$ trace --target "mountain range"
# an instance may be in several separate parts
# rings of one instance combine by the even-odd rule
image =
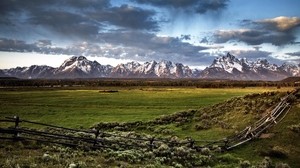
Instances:
[[[300,76],[300,64],[296,65],[284,63],[280,66],[270,63],[265,59],[259,59],[255,61],[249,61],[245,58],[239,59],[229,53],[226,55],[221,57],[215,58],[211,65],[203,70],[193,69],[180,63],[174,63],[170,61],[163,60],[159,62],[154,61],[142,63],[136,62],[129,62],[125,64],[120,64],[114,67],[110,65],[102,65],[96,61],[91,61],[83,56],[74,56],[64,61],[57,69],[49,66],[43,66],[33,65],[29,67],[20,67],[0,70],[0,76],[5,77],[13,77],[29,79],[44,78],[103,78],[107,77],[112,78],[199,78],[222,79],[245,80],[279,80],[293,76]]]

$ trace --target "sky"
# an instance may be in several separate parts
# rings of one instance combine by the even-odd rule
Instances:
[[[109,64],[115,66],[120,63],[135,61],[141,62],[167,60],[202,69],[211,64],[214,58],[224,55],[229,52],[239,58],[246,58],[250,60],[267,59],[272,63],[281,64],[285,62],[296,64],[300,64],[300,0],[294,0],[50,0],[0,0],[0,69],[14,68],[18,66],[45,65],[57,67],[66,59],[72,56],[84,55],[91,60],[95,60],[104,65]]]

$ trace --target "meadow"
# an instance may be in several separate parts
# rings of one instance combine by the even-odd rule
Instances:
[[[90,128],[94,125],[104,132],[127,133],[135,133],[139,135],[164,138],[178,137],[183,140],[188,137],[198,141],[195,145],[203,145],[207,143],[200,140],[215,140],[222,139],[243,129],[250,124],[256,121],[268,110],[274,106],[286,92],[295,89],[290,87],[258,87],[236,88],[218,88],[210,89],[191,87],[99,87],[95,88],[73,87],[66,88],[1,88],[0,93],[0,118],[17,115],[23,119],[73,128]],[[185,146],[173,147],[162,144],[153,150],[135,148],[115,150],[103,149],[96,151],[83,151],[79,149],[72,149],[50,144],[46,145],[35,142],[23,142],[3,141],[0,145],[0,167],[67,167],[73,165],[80,167],[146,167],[193,167],[197,165],[213,167],[249,167],[253,166],[258,167],[268,167],[284,166],[286,162],[292,167],[300,167],[298,157],[300,153],[298,140],[300,127],[299,120],[299,104],[295,103],[290,112],[282,122],[267,131],[275,137],[264,139],[259,139],[248,143],[231,151],[220,153],[216,145],[216,151],[195,151]],[[137,121],[141,121],[138,126],[130,125]],[[0,127],[8,127],[3,122]],[[23,126],[28,126],[24,123],[19,124]],[[272,164],[270,158],[274,161]]]
[[[207,89],[191,87],[128,87],[130,88],[120,87],[115,88],[107,87],[83,90],[82,88],[69,90],[55,89],[4,89],[0,90],[0,118],[17,115],[21,118],[29,120],[75,128],[88,128],[98,122],[118,122],[141,121],[145,121],[153,119],[163,115],[171,114],[180,111],[191,109],[198,109],[205,106],[215,104],[236,96],[242,96],[251,93],[259,93],[269,91],[284,91],[291,90],[291,88],[284,88],[278,89],[271,87],[266,88],[262,87],[248,88],[233,88]],[[118,92],[111,93],[109,92],[101,92],[105,90],[117,90]]]

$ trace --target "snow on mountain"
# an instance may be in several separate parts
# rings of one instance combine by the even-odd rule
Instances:
[[[253,65],[251,66],[254,71],[257,72],[260,70],[258,69],[266,69],[272,71],[278,71],[278,66],[274,64],[270,64],[266,59],[259,59],[255,62],[250,63]]]
[[[144,64],[141,64],[137,62],[130,62],[126,64],[120,64],[113,68],[112,72],[110,76],[113,77],[140,77],[145,78],[149,77],[154,78],[158,77],[165,78],[179,78],[192,77],[192,71],[189,67],[182,65],[184,64],[176,63],[176,64],[170,61],[163,60],[160,62],[153,61],[149,62],[145,62]]]
[[[282,71],[288,72],[290,76],[300,76],[300,64],[296,65],[285,63],[283,64],[281,64],[283,65],[278,68],[282,70],[284,70]]]
[[[64,62],[61,66],[54,70],[53,77],[56,78],[88,78],[105,77],[109,75],[112,68],[110,65],[104,66],[100,64],[96,61],[91,61],[87,59],[83,56],[74,56],[70,58],[64,61]]]
[[[246,80],[280,80],[287,77],[299,75],[300,70],[299,66],[293,65],[284,64],[279,67],[278,65],[269,63],[266,59],[259,59],[255,61],[249,61],[245,58],[239,59],[229,53],[225,56],[221,57],[215,59],[212,64],[200,73],[200,78],[221,78],[225,79]]]
[[[33,65],[29,67],[20,67],[8,69],[2,71],[6,74],[5,75],[14,77],[23,78],[29,78],[27,79],[36,78],[46,78],[50,75],[51,75],[54,69],[55,68],[51,68],[53,67],[42,65],[44,66]]]
[[[243,71],[242,67],[243,68],[242,62],[229,53],[228,52],[227,56],[220,57],[215,59],[213,63],[210,67],[211,68],[215,68],[217,67],[225,70],[226,72],[231,73],[232,73],[235,68],[237,70],[241,72]]]
[[[243,59],[239,59],[229,53],[227,55],[215,59],[210,66],[203,70],[192,69],[180,63],[174,63],[170,61],[163,60],[159,62],[153,61],[142,63],[133,61],[125,64],[120,64],[115,67],[108,65],[102,65],[96,61],[91,61],[83,56],[74,56],[66,60],[57,68],[46,66],[39,66],[35,65],[28,67],[22,67],[0,70],[0,76],[4,77],[31,78],[97,78],[101,77],[124,78],[214,78],[223,79],[246,80],[280,80],[287,77],[294,76],[300,76],[300,65],[284,64],[280,66],[270,63],[265,59],[259,59],[255,61],[250,61],[244,58]]]

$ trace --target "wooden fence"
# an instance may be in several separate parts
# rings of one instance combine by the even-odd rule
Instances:
[[[17,116],[13,117],[7,117],[4,119],[0,120],[0,122],[12,123],[12,126],[7,128],[0,128],[0,139],[17,141],[30,140],[46,143],[51,143],[60,144],[66,146],[89,149],[93,149],[110,148],[115,150],[137,148],[147,148],[151,150],[159,147],[161,143],[166,144],[171,147],[184,145],[200,151],[203,148],[213,148],[213,146],[218,146],[225,150],[229,150],[257,138],[265,131],[282,120],[290,110],[291,104],[294,100],[295,95],[300,91],[297,89],[283,98],[281,100],[274,109],[255,123],[247,127],[238,133],[220,140],[214,140],[208,141],[188,139],[180,141],[176,140],[172,141],[165,139],[152,137],[148,138],[128,135],[125,135],[108,132],[104,132],[95,129],[87,130],[75,129],[31,121],[22,119]],[[26,127],[20,127],[24,122],[28,125],[44,126],[44,131],[33,129]],[[205,145],[195,145],[200,142],[205,142]]]

